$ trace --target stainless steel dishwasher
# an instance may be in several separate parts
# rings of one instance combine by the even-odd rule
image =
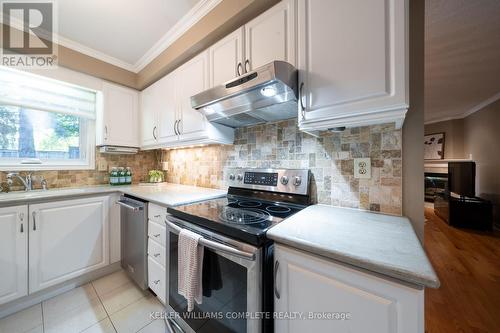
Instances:
[[[121,265],[130,277],[138,286],[144,290],[148,289],[147,248],[147,215],[147,203],[139,199],[126,196],[122,196],[118,202],[121,207]]]

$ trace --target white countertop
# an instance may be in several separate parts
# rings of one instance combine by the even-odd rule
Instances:
[[[157,204],[167,206],[175,206],[205,200],[226,196],[226,191],[201,187],[181,185],[177,184],[165,183],[165,184],[150,186],[133,185],[129,186],[112,186],[108,185],[71,188],[51,189],[46,191],[38,190],[27,192],[22,192],[0,193],[0,205],[4,206],[16,204],[24,204],[36,201],[55,200],[55,199],[89,195],[104,194],[116,192],[130,195]]]
[[[422,246],[415,233],[408,218],[374,213],[352,209],[335,207],[323,205],[313,205],[301,211],[272,228],[267,233],[268,237],[280,243],[355,266],[417,285],[435,288],[439,287],[440,282],[429,261]]]

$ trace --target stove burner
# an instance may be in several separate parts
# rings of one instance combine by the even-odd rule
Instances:
[[[245,225],[252,224],[257,224],[268,221],[270,214],[264,211],[247,209],[240,209],[228,207],[224,207],[221,213],[220,212],[220,217],[224,222],[236,224],[241,224]]]
[[[290,208],[281,206],[270,206],[266,207],[266,210],[271,213],[275,213],[282,214],[290,212],[291,210]]]
[[[263,204],[261,202],[255,201],[240,201],[242,202],[238,202],[238,204],[240,207],[251,208],[259,207]]]

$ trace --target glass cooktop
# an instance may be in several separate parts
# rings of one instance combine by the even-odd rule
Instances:
[[[236,238],[242,241],[255,245],[260,245],[266,242],[265,234],[269,228],[301,210],[304,206],[293,204],[277,203],[228,195],[228,197],[200,202],[192,204],[168,208],[169,213],[178,218],[220,233],[227,236]]]

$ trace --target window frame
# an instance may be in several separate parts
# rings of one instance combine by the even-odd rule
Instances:
[[[81,152],[83,152],[85,157],[77,160],[63,159],[43,159],[40,164],[21,163],[27,158],[10,158],[0,157],[0,171],[4,172],[11,171],[51,171],[74,170],[96,170],[96,124],[98,113],[101,107],[102,99],[100,97],[101,91],[76,84],[71,83],[61,80],[29,73],[31,75],[42,78],[48,81],[54,81],[62,85],[83,89],[96,94],[95,119],[84,118],[80,117],[81,125],[80,132],[81,148]],[[51,112],[60,113],[56,111],[49,111]]]

